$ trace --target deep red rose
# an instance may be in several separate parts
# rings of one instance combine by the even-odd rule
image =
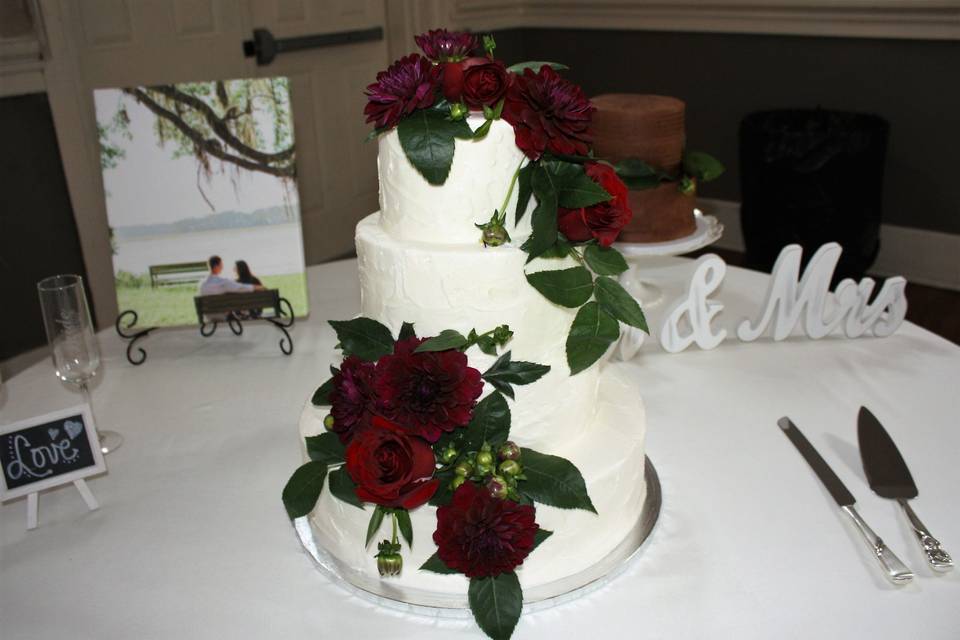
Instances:
[[[482,392],[483,382],[479,371],[467,365],[467,355],[455,350],[433,352],[413,353],[423,339],[409,338],[396,343],[394,353],[380,358],[377,364],[374,385],[378,412],[413,434],[434,443],[444,432],[450,432],[469,423],[477,399]]]
[[[522,75],[515,75],[507,92],[502,117],[513,126],[517,145],[531,160],[538,160],[546,150],[556,154],[575,155],[587,155],[592,138],[590,127],[592,116],[595,109],[583,93],[580,87],[564,79],[548,65],[543,65],[536,74],[532,69],[525,69]]]
[[[368,85],[365,92],[369,100],[364,110],[367,123],[373,123],[377,129],[392,128],[405,116],[418,109],[428,108],[434,104],[440,77],[440,69],[418,54],[411,54],[394,62],[388,69],[377,74],[375,83]]]
[[[459,571],[472,578],[494,576],[511,571],[523,562],[534,546],[536,533],[539,528],[535,521],[535,508],[531,505],[522,505],[511,500],[492,497],[488,491],[469,481],[461,485],[454,493],[450,504],[437,508],[437,528],[433,535],[433,540],[438,546],[438,555],[449,568]]]
[[[373,406],[372,389],[375,365],[361,360],[355,356],[349,356],[343,362],[338,373],[333,377],[333,388],[330,393],[331,411],[334,420],[333,431],[337,433],[342,442],[347,443],[354,434],[369,424]]]
[[[413,509],[427,502],[434,494],[440,481],[433,478],[435,467],[435,457],[430,445],[418,438],[412,437],[403,429],[376,415],[370,427],[357,434],[346,448],[345,456],[347,472],[356,485],[356,495],[360,500],[390,508]]]
[[[469,108],[479,109],[485,106],[493,106],[505,95],[510,82],[509,75],[503,63],[483,57],[473,57],[460,62],[452,62],[444,65],[442,85],[444,96],[451,102],[465,102]]]
[[[421,49],[426,57],[435,62],[459,61],[469,56],[480,47],[480,40],[477,35],[463,32],[451,32],[444,29],[435,29],[414,37],[415,42]]]
[[[558,208],[558,229],[571,241],[580,242],[596,239],[601,246],[608,247],[615,241],[623,227],[629,223],[633,215],[628,203],[628,189],[616,174],[613,168],[603,163],[585,163],[585,173],[599,184],[613,197],[609,200],[586,208],[570,209]]]

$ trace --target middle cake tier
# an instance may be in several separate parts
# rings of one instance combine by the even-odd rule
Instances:
[[[511,404],[513,432],[532,448],[550,450],[560,443],[573,440],[590,425],[595,410],[600,366],[594,366],[571,377],[566,360],[566,338],[576,311],[549,302],[525,280],[526,252],[510,246],[487,248],[482,246],[427,244],[396,240],[381,227],[379,212],[362,219],[355,230],[361,292],[361,315],[383,322],[396,336],[403,322],[413,322],[419,336],[432,336],[447,328],[466,333],[475,328],[480,333],[506,323],[515,334],[506,347],[514,359],[549,365],[552,370],[535,384],[516,387],[516,401]],[[484,372],[496,359],[472,349],[471,365]],[[550,263],[526,265],[527,272],[560,266],[556,259]]]

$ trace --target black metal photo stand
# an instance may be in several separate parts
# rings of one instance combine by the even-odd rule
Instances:
[[[272,289],[241,293],[234,293],[200,296],[194,298],[201,336],[206,337],[212,336],[221,322],[225,322],[233,334],[239,336],[243,334],[243,322],[254,321],[268,322],[280,330],[283,335],[279,342],[280,351],[285,355],[291,355],[293,351],[293,341],[288,329],[294,325],[295,318],[291,303],[285,298],[279,296],[278,290]],[[144,338],[159,327],[152,327],[135,329],[139,316],[135,310],[123,310],[116,319],[115,328],[120,337],[129,341],[126,350],[127,360],[134,365],[141,365],[147,360],[147,354],[142,346],[137,346],[135,354],[134,348],[138,340]],[[266,309],[272,309],[272,315],[263,315]]]

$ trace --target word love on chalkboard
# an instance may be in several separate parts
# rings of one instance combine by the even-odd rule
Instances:
[[[0,427],[0,501],[36,493],[44,489],[81,480],[86,477],[107,471],[100,448],[89,407],[79,406]]]

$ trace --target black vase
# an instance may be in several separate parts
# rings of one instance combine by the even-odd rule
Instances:
[[[746,261],[749,267],[769,272],[783,247],[793,243],[803,246],[803,265],[822,244],[836,240],[844,249],[834,276],[834,284],[843,278],[861,278],[876,258],[879,248],[883,172],[889,128],[888,123],[878,115],[817,110],[776,110],[753,113],[743,119],[740,130],[741,221],[746,248]]]

